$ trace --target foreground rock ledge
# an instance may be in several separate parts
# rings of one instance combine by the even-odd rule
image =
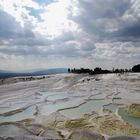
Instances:
[[[103,136],[99,134],[92,133],[86,132],[82,132],[82,131],[80,132],[73,132],[68,139],[69,140],[140,140],[140,137],[123,136],[118,136],[114,137],[106,138]],[[59,139],[52,139],[45,137],[29,136],[16,136],[12,137],[0,137],[0,140],[61,140]]]

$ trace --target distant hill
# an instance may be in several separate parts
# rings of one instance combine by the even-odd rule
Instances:
[[[18,72],[8,71],[0,70],[0,79],[13,77],[26,76],[32,76],[47,75],[56,74],[67,73],[67,69],[65,68],[57,68],[53,69],[49,69],[36,71],[31,71],[31,69],[28,73],[28,71],[24,72]]]
[[[56,74],[63,73],[67,73],[67,69],[65,68],[58,68],[54,69],[50,69],[37,71],[32,74],[38,74],[36,75],[40,74],[43,75],[48,74],[46,75],[51,74]]]

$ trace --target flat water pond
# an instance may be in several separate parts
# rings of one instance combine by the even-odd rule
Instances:
[[[94,111],[99,112],[102,110],[103,105],[109,104],[107,103],[110,101],[106,100],[90,100],[85,103],[77,107],[75,107],[73,108],[60,111],[60,113],[67,117],[75,119],[73,118],[79,118],[83,116],[85,114],[86,114],[90,113]]]
[[[130,124],[136,128],[140,128],[140,118],[138,117],[129,116],[129,115],[125,110],[125,108],[119,108],[118,113],[124,121]]]

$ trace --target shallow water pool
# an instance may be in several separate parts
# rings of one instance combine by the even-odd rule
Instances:
[[[75,118],[79,118],[83,116],[85,114],[86,114],[90,113],[94,111],[99,112],[102,110],[103,105],[105,105],[109,103],[109,101],[107,100],[90,100],[86,102],[78,107],[75,107],[73,108],[60,111],[60,113],[67,117],[74,119]]]
[[[124,121],[132,125],[137,128],[140,128],[140,118],[136,117],[129,116],[129,115],[125,110],[125,108],[119,108],[118,113]]]

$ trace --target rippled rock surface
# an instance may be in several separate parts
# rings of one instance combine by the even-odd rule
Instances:
[[[71,133],[71,138],[75,138],[78,134],[79,137],[84,137],[83,134],[85,134],[88,138],[92,137],[99,138],[103,138],[101,134],[107,135],[108,137],[112,136],[127,135],[136,136],[140,136],[140,119],[139,115],[140,107],[139,103],[140,99],[140,74],[130,73],[117,75],[118,74],[94,75],[70,74],[54,75],[48,76],[44,79],[31,81],[21,81],[20,82],[21,78],[17,79],[18,83],[12,83],[13,79],[8,79],[8,84],[4,83],[3,85],[0,85],[0,136],[5,137],[10,137],[22,139],[25,134],[30,140],[33,136],[36,139],[49,139],[65,139],[69,138]],[[97,136],[98,135],[94,135],[99,133],[99,137],[94,137]]]
[[[130,105],[127,109],[127,111],[130,116],[139,117],[140,117],[140,104],[134,104]]]
[[[140,140],[140,138],[136,137],[126,136],[120,136],[116,137],[112,137],[107,140]]]
[[[0,127],[0,137],[16,136],[25,135],[32,135],[26,128],[21,125],[14,123],[3,123],[5,124],[1,124]]]
[[[72,132],[72,133],[69,137],[68,139],[73,140],[105,140],[104,136],[103,136],[99,134],[93,133],[82,131],[74,131],[76,132]]]

